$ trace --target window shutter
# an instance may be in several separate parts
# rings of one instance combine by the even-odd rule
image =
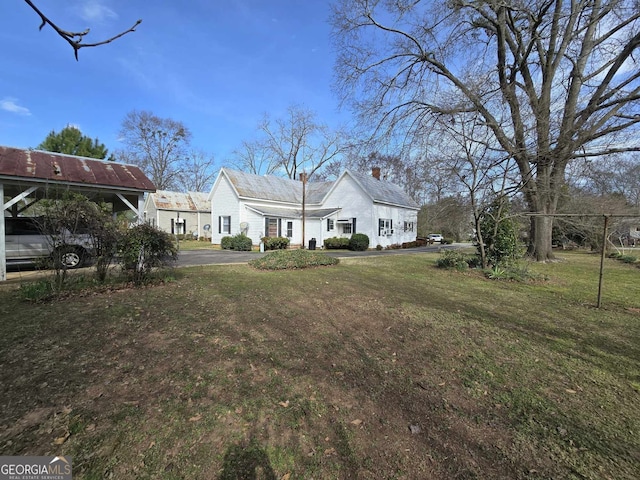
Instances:
[[[393,232],[393,221],[391,218],[390,223],[390,228],[392,234]]]
[[[221,226],[222,222],[222,218],[220,215],[218,218],[218,232],[219,234],[222,233]]]
[[[379,225],[378,232],[378,236],[381,236],[382,232],[382,230],[384,227],[384,221],[381,219],[379,219]]]
[[[172,217],[171,222],[171,234],[172,234],[176,233],[174,231],[174,220]]]
[[[327,219],[326,223],[327,227],[327,231],[330,231],[330,219]]]
[[[352,218],[352,234],[356,233],[356,218],[354,218],[356,217]]]
[[[187,230],[186,219],[183,219],[183,234],[186,234],[187,232]]]
[[[265,217],[265,222],[264,235],[265,237],[269,237],[269,218]]]
[[[278,229],[277,233],[278,237],[281,237],[282,235],[282,219],[278,219]]]

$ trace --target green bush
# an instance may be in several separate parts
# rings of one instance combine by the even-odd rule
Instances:
[[[438,268],[443,268],[461,270],[465,270],[469,268],[468,260],[469,256],[461,252],[454,250],[445,250],[442,254],[442,256],[438,259],[436,264]]]
[[[338,259],[329,256],[323,253],[301,249],[295,250],[279,250],[271,252],[261,258],[250,261],[248,264],[258,269],[269,270],[303,269],[311,267],[335,265],[339,263]]]
[[[637,262],[638,258],[632,255],[623,255],[617,258],[624,263],[632,264]]]
[[[449,244],[449,245],[454,243],[454,240],[450,238],[443,238],[442,242],[441,240],[441,245]]]
[[[226,250],[245,251],[252,251],[252,241],[249,237],[242,233],[233,236],[226,236],[221,239],[221,248]]]
[[[33,282],[22,283],[19,289],[20,297],[24,300],[39,302],[48,300],[54,296],[55,292],[51,281],[44,279]]]
[[[454,268],[460,270],[465,270],[468,268],[480,268],[482,265],[481,259],[479,255],[472,254],[468,254],[455,250],[445,250],[442,254],[441,258],[437,260],[437,266],[440,268]]]
[[[124,270],[134,283],[140,284],[149,278],[153,269],[168,266],[177,259],[177,247],[171,235],[148,224],[140,224],[127,229],[122,236],[119,246],[121,263]]]
[[[349,244],[350,238],[331,237],[324,240],[324,249],[349,249]]]
[[[348,245],[349,250],[356,251],[366,251],[369,246],[369,238],[366,234],[358,233],[354,233],[349,240]]]
[[[497,265],[504,266],[522,257],[524,253],[524,249],[518,239],[518,224],[513,217],[509,216],[510,205],[507,199],[501,197],[496,199],[483,211],[480,221],[480,230],[484,246],[484,252],[488,263],[493,266]],[[478,246],[478,254],[481,254],[480,244]]]
[[[290,239],[286,237],[264,237],[261,239],[265,250],[283,250],[288,248],[290,243]]]
[[[521,262],[511,262],[513,263],[502,265],[496,265],[491,268],[484,271],[486,277],[495,280],[503,280],[519,282],[523,282],[539,280],[545,280],[545,278],[530,271],[528,264]]]

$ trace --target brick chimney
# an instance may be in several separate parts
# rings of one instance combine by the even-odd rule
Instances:
[[[380,177],[381,171],[380,167],[372,167],[372,176],[378,180],[380,180]]]

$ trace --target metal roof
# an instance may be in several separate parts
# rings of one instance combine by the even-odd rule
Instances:
[[[349,171],[344,172],[350,175],[375,202],[383,203],[419,209],[420,205],[413,199],[398,185],[383,180],[379,180],[371,175]]]
[[[273,176],[262,176],[225,168],[223,170],[233,185],[240,197],[283,202],[294,204],[300,204],[302,195],[302,183],[291,179]]]
[[[149,196],[158,210],[165,210],[203,212],[211,212],[211,207],[207,199],[207,194],[199,192],[180,192],[159,190]]]
[[[256,199],[288,203],[298,205],[302,203],[302,181],[273,176],[262,176],[224,168],[223,170],[235,188],[239,196],[248,199]],[[349,171],[345,171],[343,175],[347,174],[351,176],[358,185],[376,202],[418,209],[421,207],[399,186],[383,180],[379,180],[370,175]],[[306,184],[306,204],[321,204],[329,191],[337,184],[339,180],[335,182],[310,182]]]
[[[108,188],[149,192],[155,191],[155,187],[138,166],[109,161],[100,160],[35,150],[29,150],[0,146],[0,179],[15,181],[23,180],[32,182],[69,184],[103,188]]]

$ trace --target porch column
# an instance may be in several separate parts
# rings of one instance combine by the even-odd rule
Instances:
[[[6,273],[6,247],[5,240],[6,242],[5,221],[5,214],[4,191],[4,185],[0,181],[0,205],[2,205],[1,213],[3,218],[0,222],[0,281],[6,281],[7,278]]]

